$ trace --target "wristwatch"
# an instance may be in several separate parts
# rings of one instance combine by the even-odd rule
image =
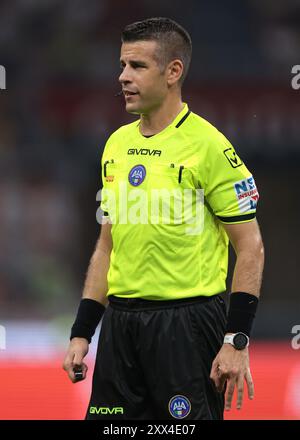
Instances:
[[[224,339],[223,343],[228,343],[234,346],[234,348],[238,350],[242,350],[247,347],[249,346],[249,337],[245,334],[241,332],[237,332],[239,333],[230,334],[226,334],[224,337]]]

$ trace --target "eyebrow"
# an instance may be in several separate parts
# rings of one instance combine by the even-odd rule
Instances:
[[[146,67],[147,65],[148,64],[143,61],[139,60],[130,60],[129,63],[132,67],[140,66],[141,67]],[[120,61],[120,65],[122,66],[126,64],[121,58]]]

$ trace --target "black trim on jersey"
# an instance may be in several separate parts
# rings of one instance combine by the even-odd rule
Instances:
[[[178,182],[179,183],[181,183],[182,177],[182,172],[184,168],[184,167],[182,164],[179,169]]]
[[[225,223],[239,222],[240,221],[249,220],[255,218],[256,214],[257,213],[251,213],[249,214],[229,217],[217,216],[219,219]]]
[[[187,118],[191,112],[189,109],[188,111],[181,119],[176,125],[176,126],[174,127],[179,128]]]
[[[110,162],[108,160],[104,162],[104,177],[107,177],[107,164]]]

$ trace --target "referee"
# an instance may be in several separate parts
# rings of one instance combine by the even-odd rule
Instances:
[[[63,366],[72,382],[86,378],[87,366],[83,361],[99,321],[103,317],[96,358],[91,397],[87,411],[86,419],[202,419],[221,420],[224,410],[230,410],[236,390],[235,404],[239,410],[242,406],[245,385],[250,399],[254,398],[254,388],[249,365],[248,344],[259,296],[264,260],[263,244],[255,216],[258,194],[254,179],[227,139],[211,124],[191,111],[181,97],[181,88],[188,71],[192,52],[191,38],[185,29],[169,18],[153,18],[128,25],[122,33],[120,81],[128,113],[139,115],[139,119],[118,129],[108,139],[102,156],[102,173],[101,232],[89,266],[81,302],[71,332],[70,342]],[[236,259],[228,312],[221,294],[225,292],[228,263],[228,247],[229,239],[236,253]]]

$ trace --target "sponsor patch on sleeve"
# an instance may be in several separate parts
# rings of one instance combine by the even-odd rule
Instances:
[[[234,187],[238,202],[239,206],[240,212],[245,212],[256,209],[258,200],[259,199],[259,195],[253,176],[234,183]]]
[[[240,166],[244,164],[235,151],[233,147],[231,147],[226,149],[223,152],[225,156],[229,162],[232,167],[235,168],[239,167]]]

